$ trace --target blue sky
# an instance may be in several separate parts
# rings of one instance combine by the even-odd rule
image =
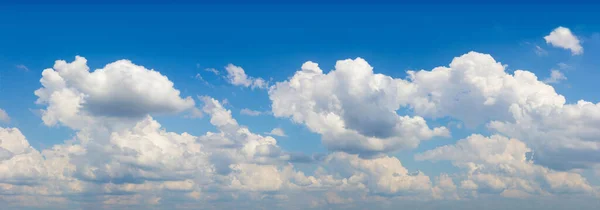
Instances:
[[[75,145],[86,144],[82,137],[112,139],[115,133],[123,134],[145,117],[105,116],[86,109],[91,102],[82,102],[80,115],[95,122],[87,124],[57,115],[58,123],[49,123],[42,118],[52,109],[66,107],[57,102],[34,103],[42,97],[33,93],[40,88],[55,91],[41,82],[43,69],[53,68],[56,60],[74,61],[76,56],[84,56],[91,71],[122,59],[130,60],[133,65],[155,70],[168,78],[180,95],[164,96],[177,102],[149,101],[147,114],[167,131],[179,134],[186,132],[200,139],[210,132],[229,134],[211,120],[228,109],[239,125],[264,138],[271,136],[278,140],[275,147],[282,152],[322,157],[305,164],[291,160],[267,162],[281,172],[286,164],[295,165],[296,170],[315,177],[323,167],[339,179],[348,178],[332,166],[336,162],[351,159],[366,164],[380,164],[377,158],[397,158],[410,173],[421,171],[431,180],[431,191],[442,185],[439,177],[448,173],[456,185],[456,192],[445,192],[442,200],[459,197],[477,203],[481,197],[499,198],[515,192],[525,199],[547,199],[541,193],[567,199],[563,193],[574,189],[560,189],[549,180],[578,180],[580,175],[589,184],[582,190],[587,199],[597,202],[600,168],[598,156],[581,157],[575,154],[597,154],[598,141],[594,124],[600,120],[596,107],[567,110],[562,104],[576,104],[580,99],[596,104],[600,99],[596,91],[600,50],[600,23],[596,20],[598,5],[564,5],[468,4],[424,5],[410,4],[338,5],[334,4],[184,5],[64,5],[0,5],[0,105],[10,119],[0,123],[1,128],[18,128],[31,146],[44,155],[56,145],[63,145],[65,140],[73,140]],[[393,137],[380,133],[372,134],[383,142],[395,140],[383,149],[347,148],[354,143],[335,129],[329,130],[310,114],[331,112],[342,118],[344,135],[359,134],[356,141],[364,143],[370,134],[385,129],[387,121],[380,118],[390,98],[368,100],[364,98],[345,96],[346,88],[366,88],[371,82],[360,86],[343,76],[322,79],[323,83],[351,85],[318,91],[302,90],[287,92],[289,83],[307,60],[316,63],[325,74],[345,69],[335,67],[337,61],[360,57],[369,63],[375,73],[410,82],[431,93],[416,93],[402,99],[390,115],[423,117],[428,128],[445,127],[450,134],[417,138],[418,146],[407,146],[408,131],[390,131]],[[448,98],[455,88],[475,93],[486,89],[463,80],[440,82],[440,87],[433,87],[437,80],[410,81],[407,70],[430,71],[436,67],[449,65],[457,56],[485,75],[491,68],[485,54],[504,65],[509,77],[516,70],[526,70],[538,76],[535,84],[520,81],[512,87],[513,77],[506,79],[494,99],[497,106],[487,106],[506,114],[488,113],[478,95],[473,97],[473,103],[457,108],[442,101],[428,101],[437,106],[436,111],[420,109],[417,98],[434,92]],[[528,168],[543,174],[531,181],[539,190],[527,191],[513,186],[516,181],[506,178],[523,176],[512,174],[496,178],[505,182],[505,188],[476,189],[480,196],[469,197],[460,182],[479,176],[502,173],[490,169],[503,164],[485,158],[484,153],[476,160],[454,154],[474,152],[465,145],[446,150],[435,150],[445,145],[452,147],[473,134],[481,134],[489,140],[514,143],[503,137],[512,138],[542,155],[533,157],[534,163],[505,163],[519,169]],[[384,180],[377,174],[354,168],[357,172],[346,172],[365,178],[363,188],[348,190],[320,185],[318,192],[326,192],[326,201],[314,201],[316,209],[341,208],[345,205],[361,206],[378,199],[394,200],[415,196],[414,189],[386,190],[370,186],[375,180]],[[254,198],[262,193],[275,197],[302,194],[289,188],[262,191],[251,187],[233,190],[216,183],[211,175],[211,184],[202,185],[197,179],[191,192],[201,192],[200,203],[213,199],[228,199],[223,194],[232,195],[239,204],[259,205],[272,202]],[[583,49],[582,53],[574,53],[567,47],[559,47],[544,38],[559,27],[565,27]],[[72,177],[87,190],[114,183],[123,178],[113,174],[106,183],[90,178],[86,181],[78,171],[91,167],[67,160],[76,169]],[[241,67],[250,80],[260,78],[269,83],[262,89],[236,84],[226,66],[230,64]],[[77,206],[96,202],[123,207],[123,204],[107,204],[111,193],[92,195],[82,201],[73,192],[57,196],[66,198],[66,204]],[[334,96],[344,111],[323,107],[307,112],[294,109],[311,103],[335,103],[316,96],[320,92]],[[148,195],[144,192],[131,191],[131,200],[140,201],[136,196],[161,198],[157,208],[168,206],[182,199],[172,193]],[[264,164],[261,159],[231,159],[209,156],[209,166],[244,164]],[[134,179],[133,183],[156,183],[153,179],[137,174],[146,169],[133,167],[125,172],[110,172]],[[108,95],[99,98],[101,105],[143,107],[135,102]],[[474,127],[454,126],[471,117],[463,115],[463,109],[472,109],[471,116],[492,116]],[[90,87],[77,86],[67,87],[95,101],[93,89],[111,88],[91,83]],[[468,163],[490,165],[476,175],[465,168]],[[527,117],[521,119],[507,108],[512,104],[518,104]],[[94,154],[91,145],[81,158],[91,158],[118,153]],[[218,111],[207,111],[206,105],[214,102],[202,96],[217,99]],[[551,69],[559,72],[566,78],[550,81]],[[382,122],[384,127],[375,131],[366,130],[370,124]],[[106,134],[93,130],[103,124],[121,125],[106,128]],[[184,107],[178,100],[189,97],[196,103]],[[285,136],[266,134],[275,128],[283,129]],[[242,109],[260,111],[258,116],[241,114]],[[503,128],[489,128],[493,120],[505,123]],[[19,199],[7,198],[3,200],[19,208]],[[305,81],[305,87],[321,84],[314,78]],[[154,93],[132,91],[143,97],[153,98]],[[171,180],[165,175],[154,171],[158,180]],[[567,100],[556,107],[557,93]],[[553,108],[537,107],[537,98]],[[190,117],[194,110],[204,112],[202,117]],[[294,94],[313,94],[298,101]],[[116,158],[103,165],[123,164]],[[16,175],[7,175],[6,180],[22,180]],[[25,180],[49,180],[29,175]],[[229,174],[218,174],[227,178],[244,180]],[[353,128],[349,119],[356,119],[359,125]],[[516,131],[527,126],[537,131]],[[561,137],[546,139],[554,135],[552,131],[561,133]],[[460,57],[472,51],[482,54]],[[378,91],[394,91],[388,85]],[[43,195],[32,195],[37,199],[47,201]],[[222,149],[203,146],[217,153]],[[281,108],[274,108],[273,103],[283,103]],[[156,107],[170,107],[174,110],[161,110]],[[555,174],[569,173],[566,179]],[[349,66],[362,64],[355,59]],[[359,113],[350,113],[349,108],[357,109]],[[556,92],[546,93],[550,86]],[[174,180],[190,180],[188,176]],[[216,69],[218,74],[205,70]]]

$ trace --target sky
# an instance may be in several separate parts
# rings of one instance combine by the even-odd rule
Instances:
[[[600,96],[597,92],[600,62],[600,23],[597,18],[598,4],[381,4],[163,4],[0,4],[0,205],[9,209],[530,209],[595,209],[600,203]]]

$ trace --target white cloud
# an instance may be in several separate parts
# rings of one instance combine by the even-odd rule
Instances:
[[[506,72],[506,66],[495,60],[492,56],[475,52],[470,52],[453,59],[448,67],[437,67],[432,70],[409,71],[407,80],[392,78],[384,75],[372,73],[372,68],[362,59],[338,61],[335,69],[325,75],[316,63],[306,62],[300,71],[287,81],[277,83],[269,91],[274,115],[278,117],[289,117],[295,122],[303,123],[313,132],[321,134],[323,143],[329,149],[361,154],[369,154],[394,151],[400,148],[414,148],[420,140],[448,134],[445,127],[429,129],[424,119],[448,117],[463,123],[469,129],[484,125],[493,133],[497,132],[523,141],[536,151],[536,157],[540,164],[556,169],[589,168],[600,161],[598,141],[596,137],[600,135],[600,105],[582,100],[574,104],[567,104],[564,96],[557,93],[553,87],[543,82],[534,73],[523,70],[517,70],[510,74]],[[402,107],[409,108],[416,116],[398,116],[395,112]],[[404,125],[404,130],[398,130],[396,125]]]
[[[550,77],[545,79],[544,82],[547,83],[551,84],[554,83],[559,83],[563,80],[566,80],[567,78],[561,71],[552,69],[554,70],[551,70],[551,74]]]
[[[253,110],[245,108],[244,108],[240,110],[240,114],[244,115],[253,116],[258,116],[262,114],[262,112],[260,111]]]
[[[431,182],[429,177],[420,172],[413,174],[409,174],[408,170],[404,168],[400,161],[394,157],[386,156],[370,159],[363,159],[358,156],[340,152],[335,152],[326,157],[325,162],[326,168],[333,174],[338,174],[334,177],[344,181],[341,182],[354,190],[362,188],[373,194],[393,195],[402,194],[429,194],[431,189]]]
[[[45,124],[50,125],[61,123],[70,127],[79,127],[90,122],[92,116],[114,117],[118,118],[127,117],[142,117],[148,114],[174,113],[183,111],[194,107],[194,101],[191,97],[181,98],[179,90],[175,89],[173,83],[165,76],[156,71],[147,69],[142,66],[138,66],[127,60],[121,60],[108,64],[103,68],[90,72],[85,58],[77,56],[74,62],[68,63],[62,60],[56,61],[54,67],[44,70],[40,81],[43,87],[35,91],[38,104],[47,104],[48,106],[43,112],[43,119]]]
[[[270,131],[271,132],[266,132],[265,134],[269,135],[273,135],[283,137],[287,136],[286,135],[283,129],[279,128],[275,128]]]
[[[545,41],[553,46],[565,49],[571,50],[573,55],[578,55],[583,53],[583,48],[580,44],[580,40],[572,33],[570,29],[561,26],[555,29],[548,35],[544,37]]]
[[[396,112],[402,105],[407,103],[415,87],[406,81],[379,74],[375,74],[371,66],[363,59],[358,58],[338,61],[334,70],[326,74],[313,62],[305,62],[289,81],[279,82],[270,88],[269,95],[272,102],[272,110],[275,117],[290,117],[294,122],[303,123],[312,131],[321,134],[323,143],[331,150],[342,151],[367,155],[374,155],[380,153],[412,148],[416,147],[421,140],[425,140],[437,136],[449,136],[449,132],[444,126],[430,129],[425,120],[418,116],[399,116]]]
[[[2,109],[0,109],[0,122],[7,123],[11,122],[10,121],[10,118],[6,111]]]
[[[236,66],[232,64],[228,64],[225,68],[228,74],[226,78],[227,78],[228,82],[234,85],[254,88],[259,88],[261,89],[269,87],[267,83],[264,79],[260,78],[256,78],[247,76],[243,68]]]
[[[512,74],[508,74],[502,64],[496,61],[489,55],[471,52],[454,59],[448,67],[437,67],[430,71],[419,71],[410,73],[413,86],[417,86],[418,93],[413,96],[411,106],[417,114],[426,117],[449,117],[462,121],[469,127],[485,125],[493,132],[498,132],[508,136],[520,139],[536,150],[537,157],[541,164],[555,168],[589,167],[593,163],[600,159],[597,152],[600,148],[597,144],[598,139],[594,137],[600,135],[600,130],[596,128],[600,123],[600,105],[581,100],[575,104],[567,104],[565,97],[557,93],[553,87],[541,81],[531,72],[523,70],[517,70]]]
[[[222,102],[210,97],[199,97],[203,107],[196,108],[194,101],[182,98],[169,80],[160,74],[125,61],[119,61],[90,73],[80,57],[74,63],[58,62],[54,69],[46,69],[41,80],[43,87],[35,93],[44,109],[43,117],[48,126],[60,123],[76,129],[73,138],[41,152],[32,147],[17,128],[0,128],[0,191],[4,193],[0,201],[22,205],[31,200],[42,206],[97,206],[101,208],[197,208],[199,203],[209,208],[248,206],[255,202],[266,208],[282,208],[293,206],[301,209],[337,206],[358,208],[366,203],[391,206],[400,200],[459,199],[492,194],[508,197],[565,196],[572,194],[579,196],[597,195],[598,188],[593,186],[577,170],[559,171],[548,166],[567,165],[572,168],[598,168],[598,138],[600,134],[600,105],[584,101],[570,104],[550,86],[541,81],[531,72],[518,70],[513,74],[506,73],[505,66],[488,55],[472,52],[453,59],[448,67],[437,67],[430,71],[410,71],[408,79],[399,79],[375,73],[367,62],[361,59],[339,61],[334,70],[326,74],[315,63],[306,62],[294,76],[270,88],[269,92],[274,114],[303,124],[312,131],[321,135],[325,146],[334,152],[321,156],[315,155],[308,167],[294,168],[293,155],[280,147],[276,138],[278,130],[273,128],[269,135],[260,135],[239,124]],[[416,147],[422,140],[450,135],[446,127],[430,128],[425,119],[447,117],[453,122],[474,127],[485,125],[492,134],[498,132],[510,137],[472,135],[453,144],[433,149],[416,156],[418,160],[449,161],[462,170],[454,175],[444,173],[432,178],[419,171],[409,172],[397,157],[385,154]],[[216,128],[202,135],[166,131],[151,115],[189,111],[194,115],[207,115],[208,121]],[[144,111],[134,115],[97,112],[92,107],[114,105],[137,106],[140,100]],[[136,87],[148,87],[150,83],[168,90],[159,93],[160,97],[180,102],[153,100],[154,95]],[[106,81],[126,81],[116,84]],[[405,111],[411,115],[401,116]]]
[[[444,146],[416,155],[416,160],[430,160],[434,161],[449,160],[456,166],[465,170],[463,190],[479,190],[485,192],[495,192],[508,197],[536,194],[540,195],[568,193],[587,193],[594,195],[595,191],[581,175],[575,173],[555,171],[535,164],[527,155],[533,151],[522,142],[516,139],[511,139],[497,135],[486,137],[479,135],[472,135],[464,139],[460,140],[454,145]]]
[[[0,128],[0,183],[17,184],[25,184],[38,183],[44,180],[47,171],[42,163],[43,161],[41,154],[29,145],[29,143],[18,129],[12,128]]]

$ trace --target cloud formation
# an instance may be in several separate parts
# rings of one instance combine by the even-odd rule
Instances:
[[[536,164],[531,160],[532,150],[519,140],[496,135],[486,137],[475,134],[461,140],[454,145],[444,146],[416,155],[416,160],[429,160],[433,161],[448,160],[454,165],[466,171],[459,187],[463,194],[474,196],[478,193],[495,193],[507,197],[528,197],[532,195],[542,195],[568,193],[587,193],[593,195],[597,193],[582,176],[576,173],[555,171]]]
[[[573,55],[578,55],[583,53],[583,48],[580,44],[580,39],[572,33],[570,29],[560,26],[555,29],[548,35],[544,37],[546,43],[550,44],[555,47],[566,49],[571,51]]]
[[[275,128],[270,131],[271,132],[267,132],[264,134],[278,136],[283,137],[287,136],[286,135],[283,129],[279,128]]]
[[[581,170],[596,170],[600,165],[598,141],[600,122],[600,104],[584,101],[569,103],[549,85],[528,71],[522,70],[507,73],[504,65],[487,54],[470,52],[453,59],[450,64],[429,70],[407,71],[408,78],[395,78],[378,73],[362,58],[339,60],[333,69],[325,74],[315,62],[307,62],[288,79],[278,82],[268,89],[274,115],[300,124],[320,136],[328,153],[320,155],[302,154],[288,151],[280,146],[277,138],[286,134],[280,127],[262,135],[239,123],[220,101],[208,96],[200,96],[197,103],[190,97],[183,97],[166,76],[126,60],[117,61],[91,72],[84,58],[78,57],[72,62],[60,61],[42,73],[41,88],[35,92],[45,126],[66,126],[74,132],[72,138],[43,150],[34,149],[19,128],[0,128],[0,201],[17,208],[27,205],[59,208],[71,205],[93,209],[137,208],[196,208],[203,205],[208,209],[237,208],[287,208],[308,209],[349,208],[373,203],[380,205],[411,200],[457,200],[493,196],[512,197],[583,196],[598,197],[598,189],[581,174]],[[456,173],[426,174],[416,169],[409,170],[394,154],[418,147],[424,140],[451,138],[451,127],[440,126],[436,119],[448,119],[465,124],[467,133],[481,127],[488,135],[472,134],[465,138],[418,154],[415,159],[423,161],[449,161],[460,170]],[[206,115],[210,126],[205,133],[169,131],[156,120],[154,115],[178,113],[188,111],[196,116]],[[232,83],[251,88],[257,79],[246,76],[242,68],[236,67],[231,74]]]
[[[319,68],[318,64],[309,61],[303,64],[300,70],[295,73],[293,77],[286,81],[277,83],[268,90],[274,116],[279,117],[289,117],[295,122],[305,124],[311,131],[321,134],[323,143],[331,150],[365,155],[369,156],[402,149],[409,149],[417,147],[420,141],[430,139],[437,136],[450,136],[450,131],[444,127],[430,128],[421,116],[401,116],[396,113],[403,104],[408,103],[409,97],[414,91],[413,85],[403,79],[395,79],[385,75],[373,73],[373,68],[363,59],[358,58],[338,61],[334,70],[326,74]]]
[[[553,87],[540,80],[534,73],[524,70],[517,70],[511,74],[506,72],[505,65],[495,60],[491,55],[474,52],[470,52],[453,59],[449,66],[437,67],[431,70],[409,71],[407,80],[373,73],[372,67],[362,59],[338,61],[335,69],[326,74],[314,62],[308,62],[287,81],[277,83],[269,89],[274,116],[287,117],[296,122],[305,124],[311,131],[321,134],[323,142],[330,150],[361,154],[387,153],[403,148],[415,148],[420,141],[437,136],[448,136],[450,132],[446,127],[429,128],[425,119],[450,118],[463,123],[469,128],[484,126],[493,132],[520,139],[536,150],[539,163],[555,169],[589,168],[599,163],[597,136],[599,132],[596,125],[600,121],[598,104],[581,100],[574,104],[566,103],[565,97],[557,93]],[[414,116],[401,116],[396,113],[406,108]]]
[[[228,64],[225,68],[227,72],[227,77],[226,77],[229,83],[237,86],[250,87],[253,89],[256,88],[262,89],[267,88],[268,84],[267,83],[264,79],[251,77],[247,75],[246,74],[243,68],[239,67],[232,64]]]
[[[127,60],[121,60],[108,64],[103,68],[90,72],[86,59],[77,55],[75,59],[71,64],[63,60],[56,61],[53,68],[44,69],[40,81],[43,87],[35,91],[35,95],[38,96],[36,103],[48,106],[42,112],[44,123],[49,126],[61,123],[70,127],[76,127],[87,124],[97,116],[112,118],[139,118],[149,114],[177,113],[194,107],[194,100],[190,97],[180,98],[180,91],[174,88],[174,84],[165,76],[156,71],[147,69],[142,66],[138,66]]]

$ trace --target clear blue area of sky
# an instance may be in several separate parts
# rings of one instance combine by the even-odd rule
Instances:
[[[0,6],[0,107],[8,112],[12,119],[10,124],[22,130],[34,147],[45,148],[71,138],[73,132],[65,128],[45,126],[34,110],[42,107],[35,104],[36,96],[32,93],[40,87],[41,70],[52,66],[59,59],[72,61],[76,54],[87,58],[91,69],[101,68],[106,64],[123,58],[165,74],[185,96],[205,95],[229,101],[228,107],[240,123],[259,133],[270,131],[273,127],[282,127],[289,136],[277,139],[285,150],[312,153],[326,152],[318,135],[311,133],[303,126],[269,116],[243,116],[238,112],[243,108],[264,111],[271,110],[267,91],[239,88],[228,84],[222,77],[202,70],[206,68],[215,68],[223,72],[226,65],[230,63],[243,67],[250,76],[282,81],[291,76],[307,60],[315,61],[326,71],[331,70],[337,60],[360,57],[366,59],[374,68],[375,72],[402,78],[406,76],[405,70],[416,70],[448,65],[454,57],[473,51],[491,54],[497,60],[508,65],[509,72],[520,68],[531,71],[541,78],[549,77],[550,69],[558,68],[558,62],[567,64],[572,67],[563,71],[569,80],[553,86],[571,102],[583,99],[597,103],[600,98],[598,81],[600,62],[600,26],[598,20],[599,5],[580,6],[550,4],[545,6],[533,5],[448,4],[444,5],[358,4],[345,5],[317,4],[204,5],[200,4],[176,5],[4,5]],[[583,41],[584,55],[572,56],[569,51],[551,47],[542,38],[558,26],[568,27]],[[180,116],[157,116],[158,120],[170,131],[191,133],[197,135],[213,129],[206,119],[187,119]],[[413,154],[440,145],[448,144],[473,132],[456,130],[451,140],[443,139],[424,142],[418,150],[396,154],[409,169],[416,170]],[[436,163],[418,163],[421,170],[436,172]],[[211,85],[206,85],[193,77],[198,73]],[[536,45],[547,51],[546,55],[536,55]],[[29,70],[18,69],[16,65],[25,65]]]

